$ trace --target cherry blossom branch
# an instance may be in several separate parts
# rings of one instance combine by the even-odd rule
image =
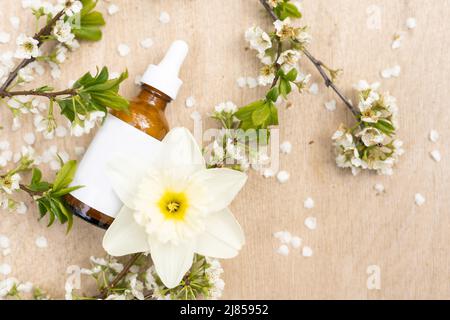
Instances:
[[[33,38],[39,42],[38,44],[39,48],[43,43],[42,38],[50,35],[54,26],[59,19],[65,14],[65,9],[63,9],[50,20]],[[31,58],[22,60],[16,67],[13,71],[11,71],[7,79],[4,84],[0,88],[0,94],[7,92],[7,89],[16,78],[20,70],[24,68],[28,65],[36,60],[36,58],[32,57]]]
[[[132,255],[130,259],[126,264],[123,269],[111,282],[107,287],[103,289],[103,290],[99,296],[99,298],[104,299],[107,297],[109,291],[117,286],[120,282],[128,273],[130,269],[135,263],[143,254],[142,253],[138,253],[133,255]]]
[[[322,62],[314,57],[305,47],[301,49],[305,55],[312,63],[314,65],[325,82],[325,85],[333,90],[339,97],[344,103],[347,107],[352,113],[354,115],[358,117],[359,113],[341,91],[329,76],[326,70],[329,70]],[[278,18],[273,10],[266,0],[260,0],[260,2],[264,7],[274,21],[278,20]],[[281,47],[279,43],[279,48]]]

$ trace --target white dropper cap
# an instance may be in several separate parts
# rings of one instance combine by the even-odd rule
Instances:
[[[187,43],[178,39],[177,41],[173,42],[170,48],[164,58],[159,65],[150,65],[142,78],[142,83],[146,84],[164,93],[174,100],[177,96],[183,82],[179,77],[179,73],[182,65],[188,53],[189,48]]]

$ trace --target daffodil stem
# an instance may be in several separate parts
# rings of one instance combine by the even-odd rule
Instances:
[[[38,46],[40,47],[43,43],[42,38],[50,35],[54,26],[57,22],[65,13],[65,9],[63,9],[50,20],[40,31],[35,34],[33,38],[39,42]],[[29,59],[25,59],[20,62],[13,71],[11,71],[8,77],[4,83],[0,88],[0,93],[5,93],[11,84],[17,76],[20,70],[24,68],[28,65],[36,60],[36,58],[32,57]]]
[[[324,80],[327,87],[332,89],[344,103],[356,118],[359,116],[359,113],[351,103],[349,99],[345,97],[345,96],[333,81],[327,73],[328,69],[324,63],[314,57],[306,48],[300,49],[316,68],[321,76]],[[264,7],[270,16],[275,22],[278,18],[273,10],[266,0],[260,0],[260,2]],[[279,50],[281,47],[281,43],[278,46]],[[278,81],[277,76],[274,81]]]
[[[104,288],[99,297],[104,300],[107,296],[109,291],[115,288],[123,279],[128,273],[130,269],[142,255],[142,253],[133,254],[126,264],[123,269],[112,281],[106,288]]]

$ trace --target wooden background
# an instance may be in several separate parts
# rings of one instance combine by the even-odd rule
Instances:
[[[360,79],[379,82],[381,70],[398,64],[403,68],[399,79],[383,80],[383,87],[399,99],[401,125],[400,136],[405,142],[406,152],[392,178],[366,173],[356,177],[335,167],[329,139],[340,123],[352,119],[341,103],[333,114],[325,110],[324,102],[336,97],[321,85],[319,95],[292,95],[293,108],[280,111],[281,138],[294,144],[292,155],[281,157],[282,168],[292,173],[290,181],[283,185],[254,174],[232,208],[245,230],[247,243],[238,258],[224,262],[226,287],[225,299],[413,299],[450,298],[450,253],[449,249],[450,203],[450,156],[447,142],[450,137],[449,115],[450,101],[450,36],[450,0],[305,0],[304,16],[314,38],[310,50],[330,65],[346,70],[339,83],[347,94],[351,94],[351,86]],[[241,75],[256,75],[259,65],[253,52],[245,50],[244,31],[254,23],[269,26],[270,21],[256,0],[113,0],[121,9],[117,15],[108,16],[103,42],[83,45],[64,66],[62,79],[55,86],[63,88],[69,80],[78,78],[82,72],[107,64],[112,71],[130,70],[130,79],[124,86],[124,95],[131,97],[138,92],[132,80],[144,71],[148,63],[159,61],[171,41],[177,38],[187,40],[192,50],[180,76],[185,82],[178,100],[170,106],[168,113],[171,126],[193,127],[189,110],[184,107],[185,98],[193,94],[198,102],[195,109],[205,115],[219,102],[229,100],[241,105],[261,96],[265,89],[239,89],[235,81]],[[44,222],[38,223],[34,208],[25,216],[0,212],[0,233],[9,236],[12,242],[12,254],[0,260],[12,265],[15,277],[38,284],[57,297],[63,297],[66,266],[74,264],[87,266],[89,255],[104,255],[100,244],[104,232],[77,219],[72,232],[66,236],[64,227],[56,226],[48,230]],[[287,258],[274,253],[279,244],[271,233],[285,229],[300,236],[314,251],[313,257],[304,259],[299,251],[292,251]],[[19,1],[0,0],[0,30],[12,30],[6,18],[13,14],[22,17],[22,29],[31,33],[32,25],[25,22],[31,15],[21,9]],[[32,130],[31,118],[24,116],[24,128],[18,133],[10,132],[11,117],[3,107],[0,116],[5,129],[0,132],[0,138],[12,141],[16,151],[22,144],[21,134]],[[401,49],[394,51],[390,47],[394,33],[406,29],[405,22],[409,16],[417,17],[418,27],[407,33]],[[366,270],[371,264],[381,267],[381,290],[368,291]],[[381,10],[381,30],[373,30],[367,27],[368,8],[374,5]],[[90,137],[58,139],[58,146],[74,155],[73,145],[88,145]],[[118,43],[128,43],[133,50],[129,57],[120,57],[116,50]],[[318,218],[318,230],[310,231],[302,224],[308,215]],[[435,146],[427,139],[430,129],[438,129],[442,139]],[[41,234],[49,239],[49,248],[41,250],[33,242]],[[149,50],[142,49],[138,42],[146,37],[152,37],[156,44]],[[429,151],[439,148],[444,159],[438,164],[430,159]],[[420,191],[428,200],[422,208],[415,205],[414,195]],[[161,24],[157,18],[163,9],[171,14],[170,24]],[[315,209],[308,211],[303,208],[303,200],[310,196],[316,201]],[[378,197],[372,187],[378,182],[384,183],[388,192]],[[39,140],[35,146],[40,152],[55,142]],[[304,70],[313,73],[313,81],[321,81],[305,59]],[[12,44],[0,46],[1,51],[13,48]]]

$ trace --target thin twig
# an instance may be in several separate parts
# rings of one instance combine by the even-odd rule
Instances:
[[[36,90],[22,91],[16,91],[8,92],[10,91],[2,92],[0,89],[0,97],[4,98],[5,97],[12,98],[10,97],[17,96],[39,96],[46,97],[50,99],[55,98],[59,96],[74,96],[78,94],[76,90],[74,89],[67,89],[62,91],[48,92],[44,92]]]
[[[359,116],[359,112],[354,108],[349,99],[347,99],[343,93],[339,89],[329,76],[324,68],[324,64],[319,60],[314,57],[306,48],[301,48],[302,51],[306,56],[314,65],[324,80],[326,86],[332,88],[333,90],[339,97],[344,103],[347,107],[355,116]],[[259,0],[274,21],[278,20],[278,18],[273,10],[266,0]]]
[[[26,186],[22,184],[19,185],[19,186],[21,190],[27,193],[30,197],[34,198],[36,196],[41,196],[44,194],[41,192],[36,192],[31,190]]]
[[[351,103],[341,92],[334,82],[333,82],[324,69],[324,65],[321,61],[316,59],[306,48],[301,49],[306,56],[313,64],[319,72],[323,79],[324,79],[325,83],[326,86],[333,89],[333,90],[339,97],[344,103],[347,107],[355,116],[359,116],[359,113],[354,107]]]
[[[52,31],[53,27],[56,23],[65,13],[65,9],[63,9],[38,32],[33,38],[39,42],[38,44],[39,48],[43,43],[43,39],[42,38],[50,35]],[[33,56],[32,58],[22,60],[16,67],[13,71],[11,71],[7,79],[4,84],[0,88],[0,92],[2,93],[6,92],[8,88],[17,76],[20,70],[24,68],[28,65],[36,60]]]
[[[103,289],[99,297],[102,299],[106,298],[109,291],[117,286],[120,282],[128,273],[130,269],[135,263],[142,255],[142,253],[138,253],[133,255],[132,256],[123,269],[113,280],[107,287]]]

